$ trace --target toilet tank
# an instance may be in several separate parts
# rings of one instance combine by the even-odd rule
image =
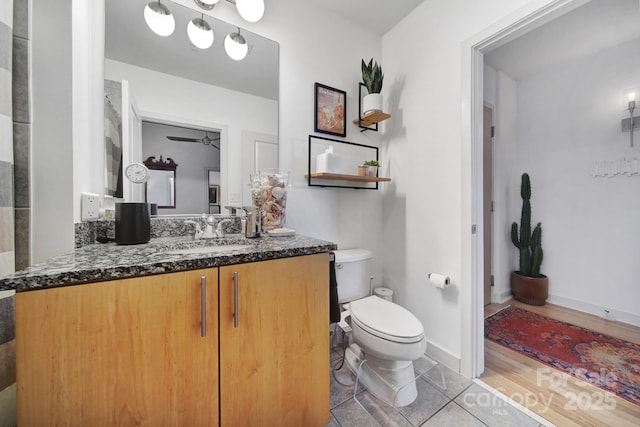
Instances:
[[[369,295],[370,291],[371,263],[372,253],[364,249],[335,250],[335,268],[339,302],[342,303],[349,302]]]

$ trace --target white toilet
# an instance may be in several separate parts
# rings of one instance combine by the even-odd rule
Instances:
[[[359,378],[359,382],[375,396],[393,406],[400,407],[411,404],[417,398],[413,361],[423,356],[426,348],[423,325],[413,314],[399,305],[376,296],[371,296],[371,275],[370,264],[372,256],[371,252],[363,249],[335,250],[335,263],[339,302],[343,304],[347,304],[353,330],[345,356],[348,366]]]

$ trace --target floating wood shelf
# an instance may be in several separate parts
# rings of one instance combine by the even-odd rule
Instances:
[[[361,119],[356,119],[352,122],[361,126],[367,127],[385,120],[390,118],[392,115],[379,111],[374,111],[369,113],[362,116]]]
[[[364,176],[344,174],[326,173],[312,173],[310,177],[315,179],[336,180],[341,180],[359,182],[388,182],[392,180],[389,178],[384,178],[369,176]],[[305,179],[309,177],[309,175],[305,175]]]

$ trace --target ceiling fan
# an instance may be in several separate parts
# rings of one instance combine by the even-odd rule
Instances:
[[[167,139],[174,141],[187,142],[193,142],[202,143],[205,145],[209,145],[218,150],[220,150],[219,143],[220,139],[220,135],[218,134],[213,138],[208,137],[208,132],[205,131],[205,136],[199,139],[197,138],[180,137],[174,136],[167,136]],[[218,143],[217,145],[213,143]]]

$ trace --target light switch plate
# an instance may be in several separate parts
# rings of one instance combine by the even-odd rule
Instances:
[[[100,200],[98,194],[90,193],[81,193],[81,220],[84,221],[99,220]]]

